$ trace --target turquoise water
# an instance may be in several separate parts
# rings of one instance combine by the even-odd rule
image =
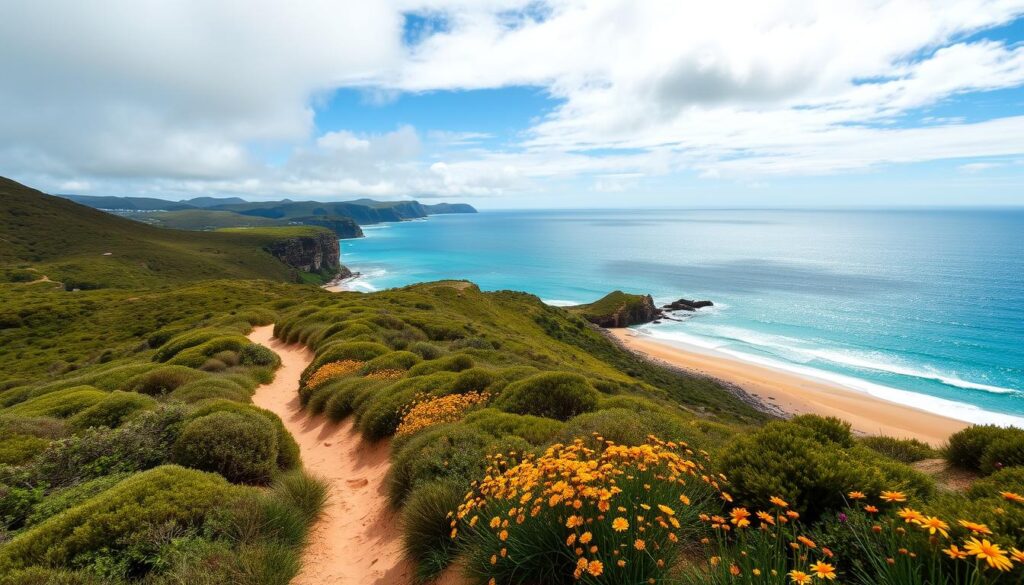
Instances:
[[[589,302],[614,289],[651,294],[660,304],[680,297],[710,299],[717,304],[684,320],[640,327],[641,332],[671,343],[683,344],[842,384],[880,397],[970,421],[1024,425],[1024,211],[601,211],[504,212],[435,216],[426,220],[368,227],[366,239],[342,241],[343,262],[366,275],[354,285],[366,291],[446,278],[466,278],[487,290],[512,289],[528,291],[553,304]]]

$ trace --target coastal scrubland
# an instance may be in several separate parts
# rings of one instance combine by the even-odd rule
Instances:
[[[254,326],[272,324],[278,340],[307,346],[316,354],[294,391],[308,414],[351,423],[368,442],[390,441],[391,458],[384,496],[401,518],[399,527],[418,582],[456,573],[471,583],[758,583],[957,584],[1018,583],[1024,575],[1024,430],[973,426],[952,436],[941,450],[913,440],[858,436],[840,419],[808,415],[783,420],[764,413],[746,396],[713,381],[665,369],[624,350],[583,317],[514,291],[485,292],[466,281],[433,282],[369,294],[331,293],[269,273],[228,272],[224,259],[193,243],[182,249],[218,270],[143,272],[127,261],[115,273],[83,260],[72,241],[34,243],[21,227],[3,232],[18,252],[1,257],[6,278],[0,289],[0,584],[185,583],[285,584],[297,573],[301,550],[324,504],[325,486],[304,470],[297,445],[278,416],[251,404],[254,389],[274,378],[278,355],[246,337]],[[144,239],[113,223],[101,248],[159,254],[164,230],[140,225]],[[52,282],[63,262],[75,266],[84,280],[116,276],[116,286],[74,291]],[[962,470],[962,483],[931,473],[935,466]],[[54,219],[73,225],[65,210],[53,207]]]

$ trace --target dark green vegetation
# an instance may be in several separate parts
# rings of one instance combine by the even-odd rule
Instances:
[[[245,215],[231,211],[204,209],[186,209],[174,211],[133,212],[122,212],[117,215],[162,228],[197,231],[208,231],[226,228],[236,228],[304,225],[323,227],[331,230],[341,239],[362,237],[363,233],[358,224],[351,218],[338,216],[312,216],[287,219],[273,219],[251,215]]]
[[[631,325],[645,323],[661,317],[661,313],[654,304],[651,296],[625,293],[621,291],[615,291],[590,304],[567,307],[569,312],[576,314],[593,323],[605,327],[627,327]]]
[[[980,472],[985,475],[989,475],[1007,467],[1024,465],[1024,429],[998,427],[993,424],[969,427],[951,436],[945,454],[946,458],[951,464],[968,470]]]
[[[66,289],[139,288],[218,278],[250,279],[261,278],[280,281],[295,281],[295,270],[266,251],[268,246],[289,238],[313,236],[327,231],[317,227],[285,228],[280,232],[267,229],[242,233],[198,233],[183,237],[179,232],[151,227],[74,203],[66,199],[47,195],[4,178],[0,178],[0,262],[3,281],[31,281],[45,277],[63,284]]]

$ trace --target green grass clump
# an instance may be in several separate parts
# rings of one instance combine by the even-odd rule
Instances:
[[[39,453],[48,445],[50,441],[44,438],[28,435],[3,433],[0,437],[0,465],[18,465],[27,461]]]
[[[441,481],[426,483],[413,493],[403,507],[401,517],[403,549],[407,557],[415,562],[417,582],[425,582],[436,577],[452,563],[458,551],[456,543],[451,537],[451,512],[458,507],[465,493],[464,487],[457,483]]]
[[[36,505],[26,519],[25,525],[36,525],[66,510],[74,507],[106,491],[131,475],[130,473],[117,473],[102,476],[65,488],[56,490],[50,494]]]
[[[582,375],[562,372],[548,372],[535,375],[510,385],[494,403],[496,407],[509,412],[547,417],[563,421],[582,413],[597,409],[598,393]]]
[[[563,423],[549,418],[529,415],[519,415],[505,412],[492,408],[486,408],[468,413],[463,420],[463,424],[491,434],[496,437],[511,436],[520,437],[532,445],[542,445],[547,443],[555,437],[563,428]]]
[[[363,373],[368,373],[381,370],[407,370],[411,368],[421,361],[420,356],[414,353],[406,351],[395,351],[369,360],[363,368]]]
[[[170,393],[182,385],[207,377],[209,374],[181,365],[164,365],[138,375],[128,380],[125,389],[130,391],[153,396],[161,396]]]
[[[234,483],[265,484],[269,482],[276,468],[277,452],[277,435],[272,423],[256,413],[222,412],[213,413],[194,419],[184,427],[173,449],[173,462],[189,467],[206,471],[215,471]]]
[[[72,567],[83,564],[97,551],[113,556],[128,543],[131,536],[159,526],[199,527],[219,508],[228,505],[242,493],[228,483],[220,476],[174,466],[163,466],[135,475],[82,504],[65,511],[20,534],[0,549],[0,572],[37,565]]]
[[[492,434],[475,428],[457,424],[439,426],[415,435],[392,455],[392,465],[388,472],[386,481],[390,500],[395,504],[401,504],[418,486],[437,480],[445,480],[465,488],[469,483],[483,472],[486,466],[485,456],[487,449],[495,440]]]

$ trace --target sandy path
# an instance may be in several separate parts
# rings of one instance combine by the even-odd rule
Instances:
[[[301,407],[297,392],[300,373],[313,360],[313,353],[304,346],[283,344],[272,337],[273,326],[256,327],[248,337],[255,342],[271,348],[281,357],[282,365],[272,383],[258,387],[253,398],[254,405],[276,412],[300,446],[303,464],[308,471],[325,479],[329,484],[329,500],[322,517],[314,526],[302,559],[302,568],[292,585],[409,585],[413,569],[403,558],[397,519],[387,505],[384,477],[389,467],[389,443],[383,442],[373,445],[366,443],[352,427],[351,419],[335,425],[323,417],[310,417]]]
[[[628,348],[652,358],[686,370],[734,384],[767,403],[793,414],[811,413],[842,418],[850,423],[855,431],[873,435],[881,434],[904,438],[916,438],[936,446],[942,445],[950,435],[968,425],[964,422],[882,399],[863,393],[789,373],[737,360],[690,351],[635,335],[629,329],[609,329],[610,333]]]

